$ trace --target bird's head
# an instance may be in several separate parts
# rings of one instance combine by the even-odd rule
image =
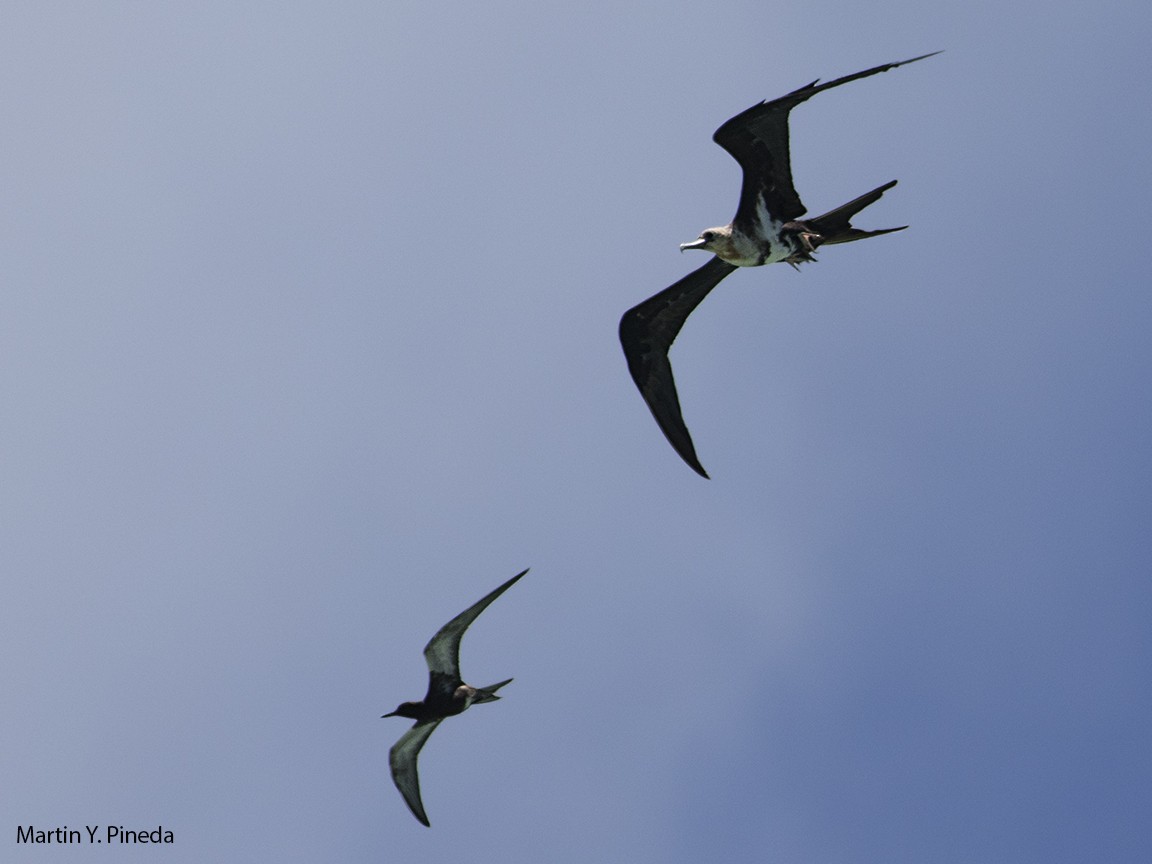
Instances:
[[[679,245],[680,250],[697,249],[716,253],[721,248],[725,247],[730,242],[732,233],[731,226],[708,228],[700,234],[696,241]]]
[[[402,702],[394,711],[381,716],[383,717],[399,716],[413,719],[422,719],[424,706],[422,702]]]

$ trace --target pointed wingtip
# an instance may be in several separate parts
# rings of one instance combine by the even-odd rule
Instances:
[[[676,428],[670,427],[666,428],[660,417],[656,417],[657,421],[666,438],[682,461],[689,466],[692,470],[705,479],[711,479],[696,455],[693,444],[685,427]]]
[[[697,474],[706,479],[711,479],[696,455],[693,443],[686,428],[681,420],[674,424],[670,418],[664,418],[654,413],[658,424],[675,451],[687,465],[693,469]]]
[[[902,65],[914,62],[944,53],[944,49],[924,54],[904,61],[900,61],[897,65]]]

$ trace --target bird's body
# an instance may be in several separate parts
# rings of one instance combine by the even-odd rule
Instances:
[[[473,704],[498,700],[496,691],[511,682],[512,678],[480,689],[464,683],[460,677],[459,648],[463,634],[484,609],[529,571],[524,570],[494,590],[442,627],[425,646],[424,654],[429,671],[429,687],[424,699],[418,702],[405,702],[383,717],[402,716],[417,721],[390,750],[389,759],[393,780],[414,815],[425,827],[430,824],[423,807],[420,791],[417,763],[419,753],[429,737],[443,719],[460,714]]]
[[[690,244],[682,244],[682,249],[695,248],[706,248],[724,261],[738,267],[760,266],[785,260],[796,251],[781,230],[784,224],[772,217],[762,201],[758,201],[752,218],[706,231],[700,239]]]
[[[632,376],[665,436],[684,460],[701,476],[708,477],[699,461],[681,413],[668,353],[686,318],[717,284],[736,268],[783,262],[795,266],[814,259],[813,254],[820,245],[843,243],[897,231],[907,226],[863,232],[849,223],[855,214],[881,197],[896,181],[889,182],[813,220],[800,218],[807,211],[795,190],[791,175],[787,117],[791,109],[821,91],[934,55],[929,54],[904,61],[882,65],[821,84],[816,81],[775,100],[761,102],[723,123],[712,138],[735,158],[744,172],[737,214],[728,225],[707,229],[693,242],[680,245],[681,250],[696,249],[712,252],[715,256],[697,270],[625,313],[620,323],[620,338]]]

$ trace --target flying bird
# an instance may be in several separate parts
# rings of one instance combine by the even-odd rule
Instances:
[[[419,752],[433,732],[444,718],[462,713],[472,704],[494,701],[500,698],[495,692],[513,680],[509,679],[481,688],[473,687],[462,682],[459,665],[459,650],[462,637],[469,626],[491,603],[527,573],[527,569],[510,579],[443,626],[424,647],[424,654],[430,677],[428,692],[420,702],[405,702],[383,717],[399,716],[413,719],[417,722],[392,747],[389,754],[390,767],[393,780],[413,814],[423,825],[431,827],[421,800],[417,763]]]
[[[941,53],[935,52],[907,60],[885,64],[825,83],[815,81],[773,101],[766,100],[729,119],[716,130],[712,139],[736,159],[744,172],[737,213],[728,225],[706,229],[695,241],[679,245],[681,250],[698,249],[715,253],[706,264],[664,290],[624,313],[618,330],[630,373],[658,424],[680,457],[702,477],[709,477],[699,461],[682,416],[668,352],[688,316],[720,281],[737,268],[784,262],[798,269],[800,263],[814,261],[813,252],[822,245],[844,243],[902,230],[908,226],[867,231],[853,227],[849,222],[859,211],[876,201],[897,182],[893,180],[817,218],[799,219],[807,211],[794,188],[790,164],[788,118],[790,110],[820,92]]]

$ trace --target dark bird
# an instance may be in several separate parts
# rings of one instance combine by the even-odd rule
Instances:
[[[462,713],[472,704],[497,700],[496,691],[513,681],[509,679],[480,689],[466,684],[461,679],[459,664],[459,650],[462,637],[469,626],[490,604],[529,571],[523,570],[443,626],[424,647],[424,654],[430,677],[428,692],[420,702],[405,702],[383,717],[399,716],[413,719],[417,722],[392,747],[389,754],[391,773],[395,784],[415,817],[426,826],[431,826],[422,805],[417,765],[418,753],[444,718]]]
[[[620,322],[619,335],[631,374],[656,421],[676,451],[700,476],[708,477],[698,458],[682,416],[668,353],[686,319],[720,281],[737,268],[784,262],[794,266],[814,259],[813,252],[822,245],[844,243],[901,230],[908,226],[868,231],[857,229],[849,223],[856,213],[876,201],[897,182],[893,180],[821,216],[804,220],[799,219],[806,211],[794,187],[790,167],[788,116],[791,109],[822,91],[935,55],[928,54],[908,60],[882,65],[822,84],[815,81],[773,101],[764,101],[731,118],[717,129],[712,139],[732,155],[743,169],[743,180],[737,213],[730,224],[704,230],[696,241],[680,245],[680,250],[701,249],[715,254],[706,264],[656,295],[627,311]]]

